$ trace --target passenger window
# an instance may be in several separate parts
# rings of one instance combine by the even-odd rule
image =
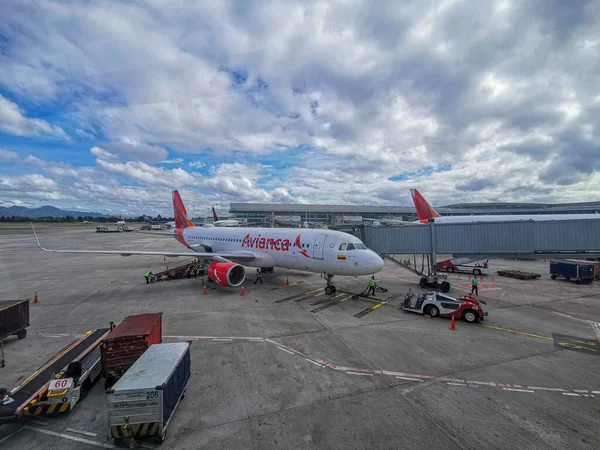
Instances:
[[[342,243],[339,247],[339,250],[345,250],[346,248],[346,243]]]
[[[350,242],[347,246],[346,250],[354,250],[355,248],[353,244],[351,243]]]

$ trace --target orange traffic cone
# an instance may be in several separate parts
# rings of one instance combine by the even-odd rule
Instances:
[[[454,316],[452,316],[451,325],[450,324],[450,329],[455,331],[456,330],[456,326]]]
[[[34,299],[34,304],[38,304],[38,297],[37,292],[35,292]]]
[[[286,276],[286,286],[289,286],[289,280]]]
[[[204,286],[205,285],[204,278],[202,278],[202,285]]]
[[[203,295],[207,295],[206,285],[205,287],[204,285],[203,294]]]
[[[244,294],[245,296],[244,287],[242,287],[241,292],[241,296],[244,296]]]

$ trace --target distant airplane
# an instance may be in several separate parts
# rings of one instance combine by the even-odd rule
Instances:
[[[419,221],[422,223],[428,223],[429,219],[433,219],[435,223],[468,223],[481,222],[514,221],[524,220],[537,221],[568,220],[579,219],[600,219],[600,214],[547,214],[491,215],[473,215],[451,216],[440,216],[430,205],[420,193],[417,189],[410,189],[411,193]]]
[[[239,227],[240,225],[239,221],[234,219],[224,219],[220,220],[213,206],[212,211],[213,217],[213,221],[212,225],[216,226],[217,227]]]
[[[317,224],[317,221],[316,214],[313,221],[304,221],[303,224],[303,228],[315,228]]]
[[[85,220],[80,223],[82,224],[90,224],[90,221]]]
[[[173,193],[173,202],[176,227],[172,235],[191,251],[184,252],[132,250],[49,250],[42,247],[32,224],[38,246],[44,251],[60,253],[131,255],[150,255],[176,257],[183,256],[193,256],[208,263],[208,278],[226,287],[242,285],[246,275],[246,270],[241,264],[271,271],[274,267],[278,267],[316,273],[325,273],[327,285],[325,291],[328,295],[337,291],[331,281],[334,275],[351,276],[370,275],[382,270],[384,263],[380,256],[368,249],[357,237],[343,232],[331,230],[304,230],[299,233],[297,229],[283,228],[252,228],[244,227],[219,229],[215,227],[208,228],[195,226],[187,217],[187,213],[177,189]]]

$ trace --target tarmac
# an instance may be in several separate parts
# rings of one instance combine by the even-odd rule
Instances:
[[[176,411],[161,449],[375,448],[480,449],[596,449],[600,447],[600,344],[594,324],[600,321],[600,284],[581,285],[561,280],[550,280],[547,262],[490,260],[490,275],[481,279],[479,298],[487,301],[485,321],[477,325],[456,321],[457,331],[450,330],[450,321],[401,311],[399,306],[409,289],[419,294],[418,276],[388,261],[375,280],[389,291],[372,299],[353,299],[339,290],[357,293],[367,287],[368,277],[334,279],[339,292],[332,300],[324,294],[325,280],[318,275],[282,269],[263,275],[264,285],[253,284],[253,269],[249,269],[242,296],[239,288],[224,288],[207,282],[207,295],[202,294],[201,278],[146,284],[142,274],[185,262],[183,258],[165,261],[160,257],[52,254],[38,250],[29,225],[1,225],[0,230],[0,300],[32,298],[37,291],[39,304],[30,303],[31,322],[26,339],[7,338],[4,343],[6,366],[0,370],[0,386],[13,387],[76,337],[132,314],[163,311],[164,342],[191,341],[192,373],[186,395]],[[38,416],[0,427],[1,450],[116,448],[107,438],[106,399],[101,379],[71,413],[55,416]],[[41,244],[48,248],[180,250],[181,246],[171,237],[140,232],[97,234],[93,225],[37,225]],[[504,266],[543,274],[537,281],[522,281],[492,275]],[[450,274],[451,295],[459,296],[470,292],[469,274]],[[149,442],[145,448],[160,448]]]

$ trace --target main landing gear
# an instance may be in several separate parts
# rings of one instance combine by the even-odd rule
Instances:
[[[331,295],[335,293],[336,292],[336,288],[332,283],[331,281],[333,277],[333,275],[326,274],[326,279],[327,285],[325,289],[325,293],[328,295]]]

